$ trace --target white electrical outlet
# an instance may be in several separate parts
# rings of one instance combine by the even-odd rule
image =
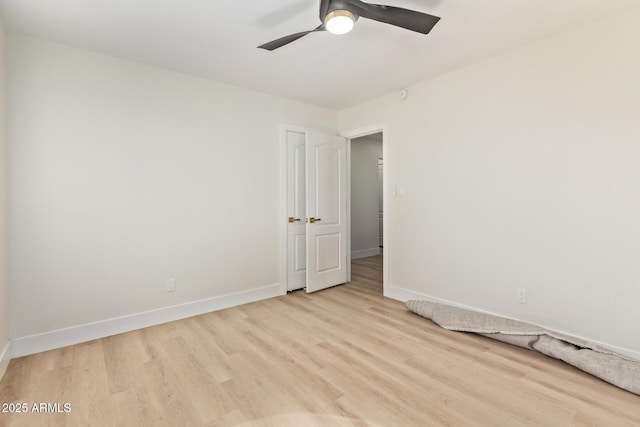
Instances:
[[[527,304],[527,290],[523,288],[518,288],[517,291],[517,302],[523,304]]]
[[[166,287],[167,292],[173,292],[175,291],[176,283],[176,279],[172,278],[167,280]]]

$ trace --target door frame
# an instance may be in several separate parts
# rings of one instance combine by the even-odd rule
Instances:
[[[373,134],[382,132],[383,170],[383,254],[383,295],[387,297],[389,289],[389,263],[391,252],[391,248],[389,234],[389,222],[390,214],[388,206],[389,205],[388,182],[388,156],[389,134],[387,122],[383,122],[343,132],[341,136],[347,139],[347,236],[347,281],[351,282],[351,178],[351,140],[357,138]]]

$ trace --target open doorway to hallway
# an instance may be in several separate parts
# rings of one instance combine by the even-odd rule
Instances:
[[[350,181],[351,247],[351,263],[352,281],[358,281],[381,294],[383,289],[383,260],[384,238],[383,229],[384,214],[383,191],[383,136],[382,131],[360,137],[351,139],[350,162]]]

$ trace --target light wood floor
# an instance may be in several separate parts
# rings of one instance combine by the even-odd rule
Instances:
[[[11,361],[0,387],[0,402],[48,402],[71,403],[70,414],[0,414],[1,426],[254,426],[319,426],[342,425],[369,426],[568,426],[640,426],[640,397],[616,388],[570,366],[538,354],[478,336],[447,331],[407,311],[401,303],[381,297],[381,257],[354,260],[352,283],[309,295],[301,291],[284,296]]]

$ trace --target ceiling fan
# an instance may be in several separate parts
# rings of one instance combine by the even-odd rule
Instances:
[[[321,0],[319,14],[321,24],[314,29],[297,33],[282,37],[259,46],[259,48],[271,51],[286,45],[310,33],[322,31],[328,31],[334,34],[345,34],[352,29],[356,20],[361,17],[389,24],[427,35],[441,18],[420,12],[397,7],[366,3],[359,0]]]

